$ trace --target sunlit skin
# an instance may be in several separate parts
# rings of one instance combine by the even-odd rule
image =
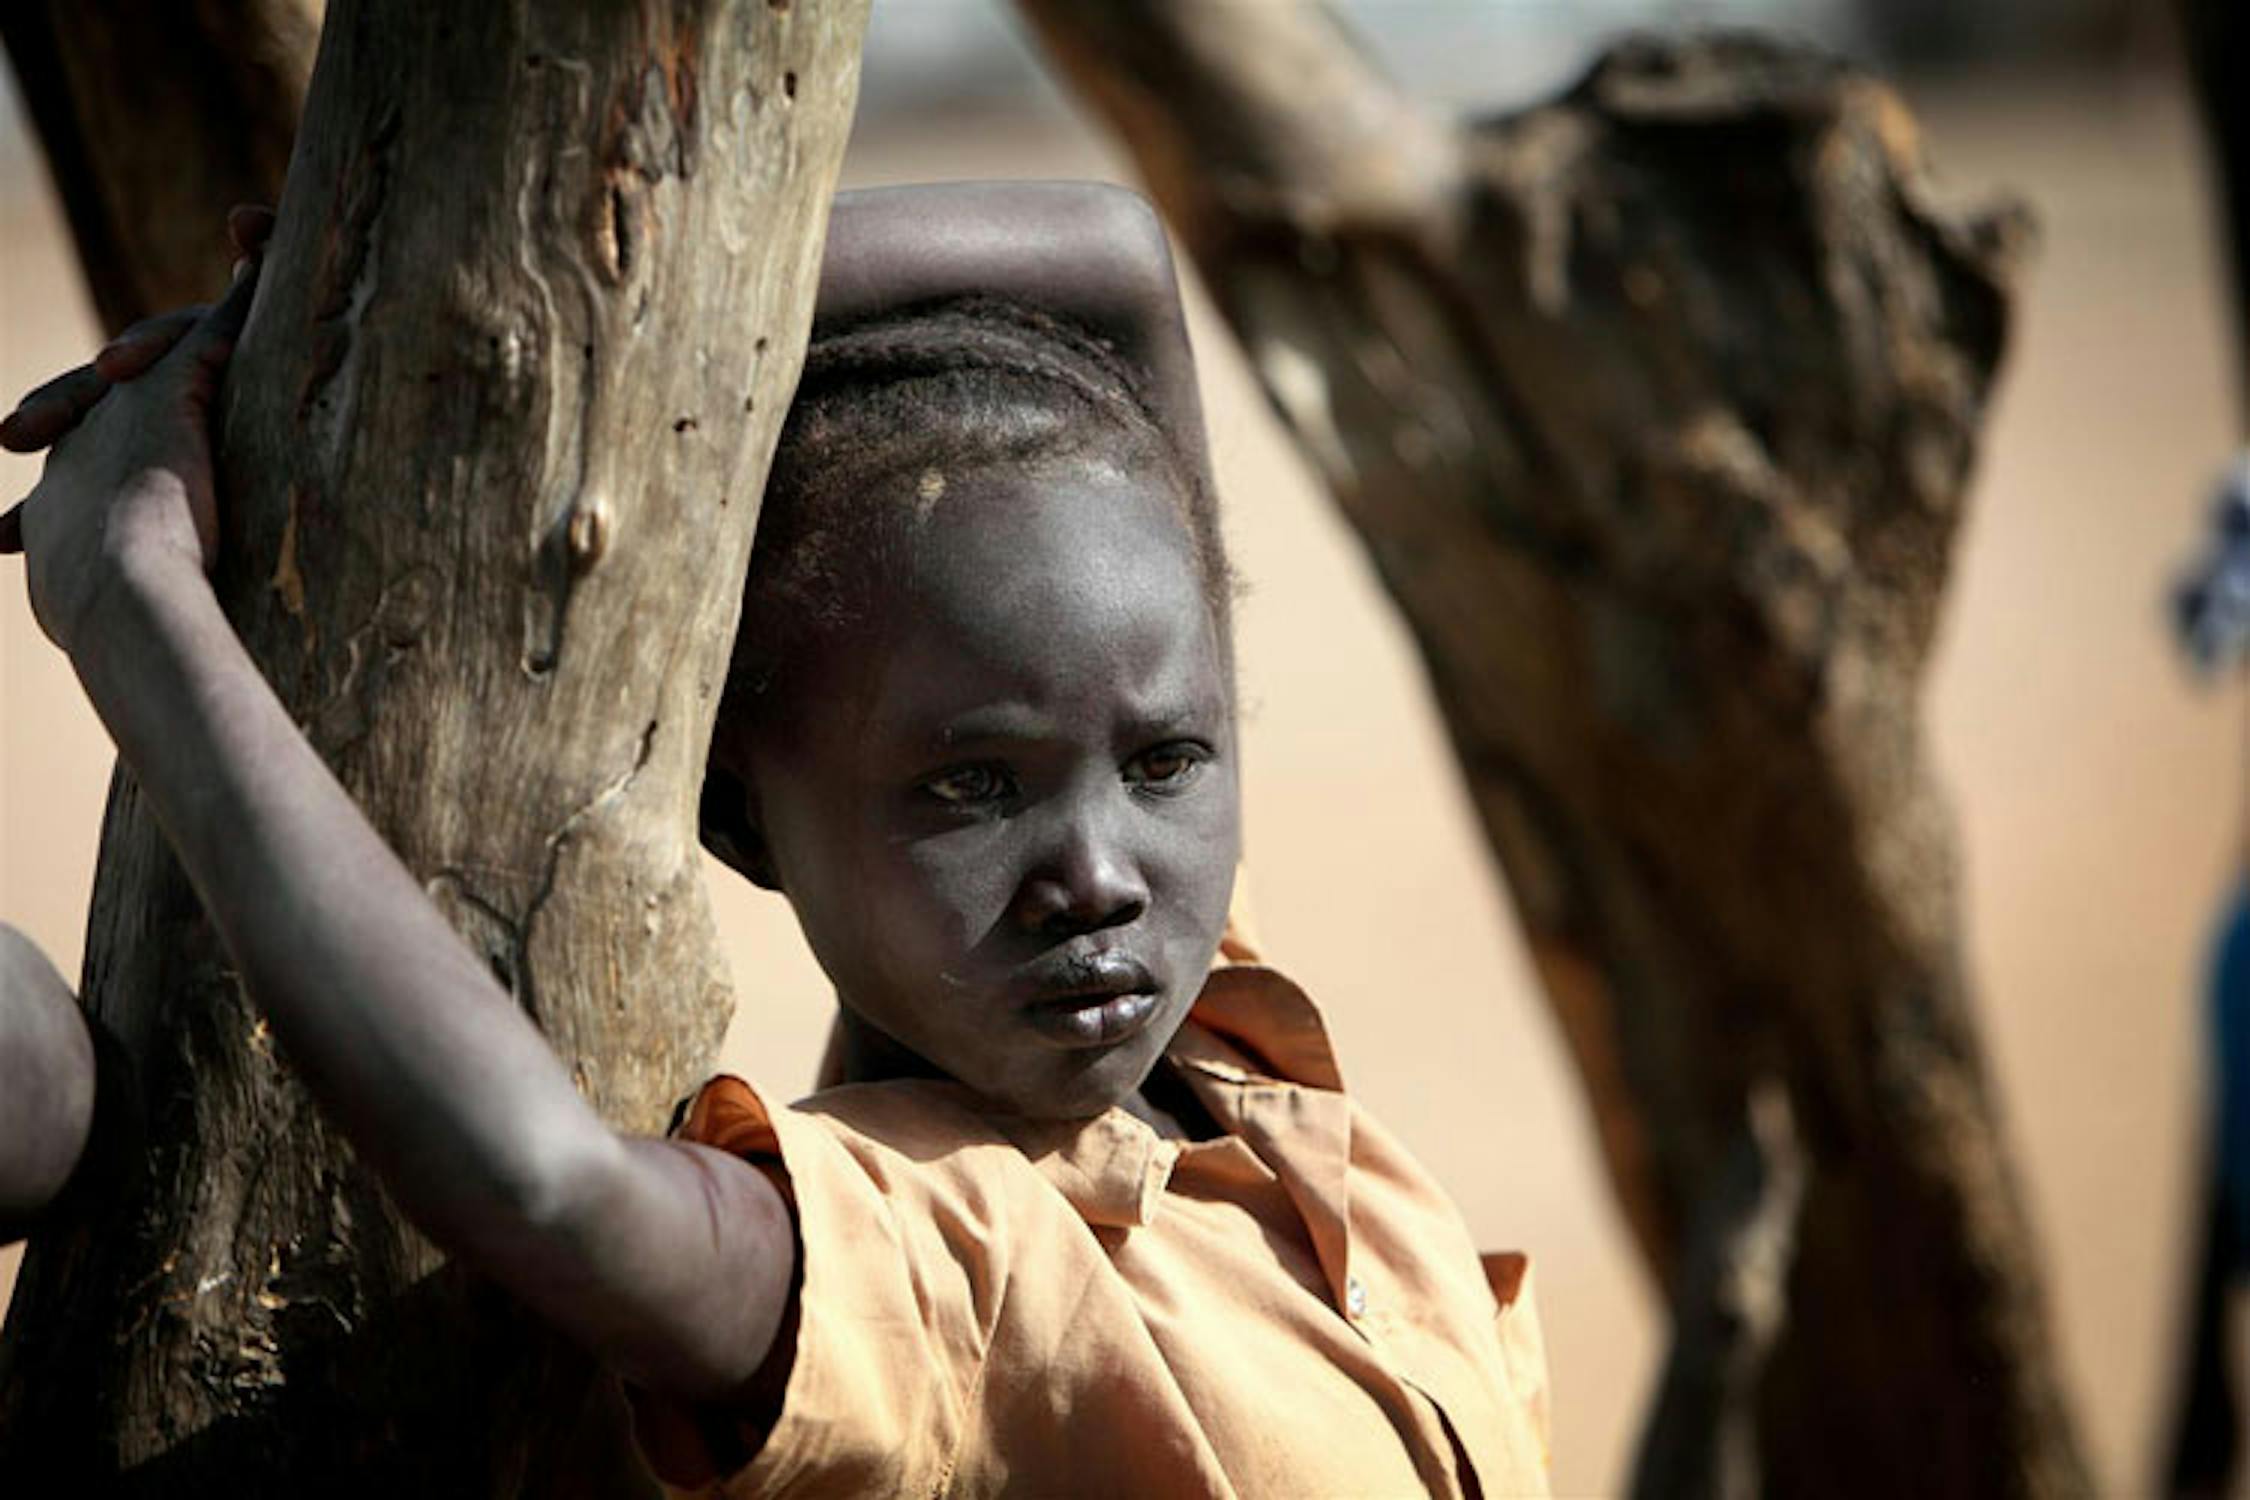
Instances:
[[[1225,660],[1185,528],[1167,495],[1147,481],[1080,463],[1060,472],[991,471],[953,477],[938,512],[895,551],[869,613],[820,642],[810,680],[752,743],[747,771],[767,879],[785,891],[843,1006],[861,1056],[893,1054],[902,1069],[949,1075],[994,1102],[1036,1118],[1089,1116],[1134,1097],[1197,994],[1223,929],[1239,847],[1239,785]]]

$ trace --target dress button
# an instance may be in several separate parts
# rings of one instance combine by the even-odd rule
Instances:
[[[1345,1301],[1348,1314],[1355,1319],[1365,1316],[1368,1301],[1365,1287],[1356,1276],[1348,1276],[1347,1280]]]

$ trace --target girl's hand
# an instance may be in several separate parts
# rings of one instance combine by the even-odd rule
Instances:
[[[99,351],[89,363],[65,373],[21,397],[14,411],[0,421],[0,449],[27,454],[48,448],[77,427],[111,386],[138,378],[161,360],[209,309],[199,305],[155,315],[127,327]],[[261,256],[276,219],[269,208],[244,205],[229,211],[228,236],[238,255],[237,272]],[[0,550],[20,550],[14,543]]]
[[[35,423],[34,433],[61,426],[38,486],[0,522],[0,552],[25,551],[32,608],[43,630],[67,653],[76,653],[108,587],[126,576],[200,575],[215,554],[219,528],[208,431],[211,398],[251,303],[257,275],[252,261],[222,300],[201,314],[139,380],[95,391],[101,361],[37,392],[33,407],[69,414]],[[170,325],[161,325],[135,343],[126,368],[170,333]]]

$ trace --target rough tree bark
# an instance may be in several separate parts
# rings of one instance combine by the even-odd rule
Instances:
[[[1621,45],[1561,100],[1510,118],[1460,124],[1430,118],[1374,73],[1324,8],[1243,0],[1021,0],[1059,66],[1124,137],[1296,438],[1329,485],[1414,632],[1473,799],[1581,1074],[1624,1215],[1679,1314],[1673,1376],[1756,1400],[1754,1453],[1712,1435],[1650,1434],[1645,1454],[1701,1454],[1684,1472],[1642,1474],[1643,1493],[1774,1492],[1831,1495],[2068,1495],[2089,1482],[2059,1392],[2034,1253],[1991,1101],[1964,969],[1952,830],[1924,751],[1918,694],[1984,398],[2002,349],[2012,216],[1956,217],[1929,201],[1910,117],[1888,90],[1826,60],[1741,38]],[[1792,1222],[1730,1200],[1745,1182],[1790,1185],[1787,1166],[1728,1170],[1765,1146],[1748,1102],[1768,1080],[1784,1091],[1809,1176]],[[1695,1269],[1758,1267],[1787,1280],[1786,1310],[1762,1380],[1741,1378],[1773,1324]]]
[[[864,0],[548,0],[533,6],[337,2],[332,8],[263,286],[227,385],[221,452],[228,530],[216,582],[232,619],[307,734],[459,928],[544,1029],[608,1119],[650,1133],[709,1067],[731,1004],[702,891],[693,814],[763,477],[809,326],[822,229],[854,99]],[[277,1056],[129,778],[113,787],[89,934],[83,997],[110,1050],[103,1086],[116,1178],[31,1246],[0,1348],[0,1475],[62,1475],[103,1495],[543,1494],[604,1483],[559,1441],[565,1431],[606,1431],[590,1369],[404,1225]]]
[[[0,7],[0,30],[19,89],[40,136],[98,316],[110,333],[149,313],[203,300],[224,282],[231,254],[217,217],[231,204],[278,202],[319,34],[320,0],[131,0],[94,6],[73,0],[15,0]]]

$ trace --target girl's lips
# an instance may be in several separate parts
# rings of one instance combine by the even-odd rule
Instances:
[[[1152,988],[1115,993],[1097,991],[1042,1000],[1026,1008],[1025,1015],[1032,1028],[1048,1040],[1065,1048],[1087,1048],[1113,1045],[1132,1036],[1144,1028],[1158,1011],[1159,993]]]

